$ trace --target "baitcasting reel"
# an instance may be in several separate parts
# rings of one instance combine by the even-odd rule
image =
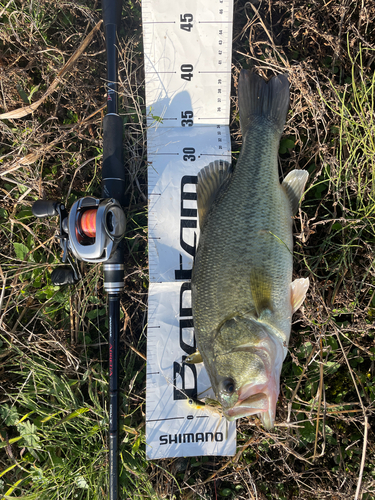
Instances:
[[[32,211],[35,216],[40,218],[59,215],[60,225],[60,230],[57,237],[60,241],[60,245],[63,251],[62,263],[69,262],[71,268],[56,268],[50,277],[55,285],[72,284],[78,281],[80,277],[78,268],[70,257],[69,252],[78,260],[92,263],[107,262],[113,254],[124,235],[126,227],[126,217],[120,204],[115,199],[100,199],[92,197],[86,197],[78,200],[73,204],[69,214],[63,204],[53,201],[37,200],[32,207]]]

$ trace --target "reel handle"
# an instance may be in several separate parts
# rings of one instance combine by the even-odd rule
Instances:
[[[33,203],[32,208],[32,212],[34,216],[39,218],[50,217],[54,216],[59,215],[57,208],[60,204],[59,202],[51,200],[38,200]]]

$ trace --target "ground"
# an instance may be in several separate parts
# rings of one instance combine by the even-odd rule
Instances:
[[[275,430],[267,433],[256,418],[239,421],[237,454],[233,459],[212,457],[145,462],[144,447],[145,371],[148,272],[147,249],[147,172],[141,10],[139,1],[124,0],[119,46],[120,112],[124,122],[124,149],[127,178],[126,288],[122,298],[121,373],[121,447],[122,453],[121,498],[214,499],[375,499],[375,460],[374,433],[369,424],[374,413],[375,226],[375,152],[374,137],[375,1],[235,1],[232,64],[231,132],[234,163],[241,147],[236,91],[240,68],[252,68],[264,77],[287,72],[291,87],[291,105],[280,147],[280,177],[295,168],[307,169],[310,175],[304,200],[295,219],[295,277],[309,277],[311,285],[304,306],[294,317],[289,353],[283,367]],[[99,266],[82,266],[83,279],[71,289],[59,289],[51,284],[50,273],[58,264],[61,251],[54,237],[58,224],[54,218],[36,221],[31,212],[32,203],[38,198],[62,200],[69,208],[75,199],[87,194],[100,195],[100,173],[102,153],[102,120],[105,113],[105,55],[100,2],[0,0],[0,163],[0,242],[1,311],[0,322],[0,492],[5,498],[56,499],[64,498],[101,499],[107,497],[107,390],[108,384],[106,300]],[[96,27],[87,47],[80,51],[80,45]]]

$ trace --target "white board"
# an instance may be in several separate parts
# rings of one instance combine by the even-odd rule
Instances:
[[[229,123],[231,74],[232,22],[233,0],[198,0],[175,2],[167,0],[144,0],[142,4],[146,83],[149,219],[149,262],[150,278],[147,340],[146,439],[147,459],[207,455],[234,455],[236,447],[236,430],[234,422],[229,423],[217,413],[202,409],[192,409],[187,402],[189,398],[209,397],[210,382],[203,365],[189,366],[183,360],[195,350],[191,309],[190,278],[199,236],[196,195],[197,173],[207,164],[218,159],[231,162]]]

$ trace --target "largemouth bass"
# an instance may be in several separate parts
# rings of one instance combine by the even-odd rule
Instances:
[[[192,276],[192,305],[194,326],[198,347],[217,399],[223,407],[224,416],[230,420],[258,413],[265,428],[271,429],[274,425],[282,364],[287,352],[293,312],[299,308],[305,297],[309,284],[308,278],[292,281],[293,256],[292,217],[297,211],[308,176],[306,171],[292,170],[280,185],[278,169],[278,149],[289,106],[289,83],[285,75],[275,76],[267,83],[258,75],[242,70],[239,78],[238,91],[240,122],[243,140],[240,156],[234,169],[226,162],[216,161],[203,168],[198,175],[197,191],[199,222],[201,231]]]

